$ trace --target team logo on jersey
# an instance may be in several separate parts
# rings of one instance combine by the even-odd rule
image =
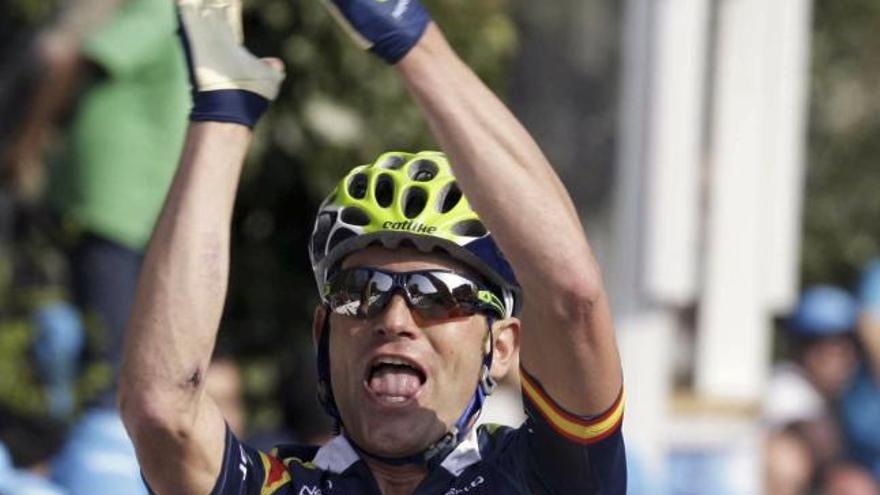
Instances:
[[[269,456],[261,452],[259,453],[264,469],[265,476],[263,486],[259,495],[271,495],[277,492],[279,488],[290,482],[291,478],[289,472],[286,467],[278,458]]]
[[[444,495],[461,495],[469,493],[474,492],[482,485],[485,483],[485,479],[481,476],[477,476],[477,477],[467,484],[463,486],[450,488]]]

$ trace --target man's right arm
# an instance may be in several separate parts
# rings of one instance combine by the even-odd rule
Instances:
[[[205,392],[204,384],[224,303],[227,281],[231,214],[238,178],[251,133],[247,127],[233,123],[204,122],[191,125],[179,169],[145,257],[126,340],[119,389],[120,410],[127,428],[134,441],[145,478],[155,492],[161,494],[208,494],[214,485],[223,460],[225,424],[221,414]]]
[[[155,493],[208,495],[217,482],[225,461],[248,463],[249,456],[223,456],[228,443],[224,418],[205,391],[205,380],[226,295],[231,221],[235,194],[253,126],[277,94],[283,75],[279,62],[267,64],[240,47],[240,0],[177,0],[195,86],[191,123],[178,169],[146,253],[126,337],[119,387],[119,404],[124,423],[133,440],[144,477]]]

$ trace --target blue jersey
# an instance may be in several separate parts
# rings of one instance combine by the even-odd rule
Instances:
[[[576,495],[599,494],[622,495],[626,493],[625,449],[620,428],[623,414],[623,394],[604,415],[588,419],[569,414],[553,401],[535,379],[523,372],[523,395],[527,418],[521,427],[480,426],[472,431],[423,481],[413,495],[499,495],[530,494]],[[211,495],[380,495],[379,488],[368,467],[344,436],[339,436],[322,447],[281,446],[266,454],[244,445],[230,431],[227,435],[222,471]]]

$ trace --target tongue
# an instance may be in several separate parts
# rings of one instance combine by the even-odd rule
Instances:
[[[376,370],[372,375],[369,382],[372,390],[379,395],[402,400],[413,397],[420,387],[420,380],[419,376],[415,370],[399,367],[383,366]]]

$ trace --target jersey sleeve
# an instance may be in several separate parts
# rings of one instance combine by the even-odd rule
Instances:
[[[621,495],[626,493],[626,453],[621,429],[625,402],[623,390],[610,408],[601,415],[587,418],[575,415],[567,411],[551,398],[536,379],[523,369],[521,374],[524,407],[528,417],[524,425],[519,429],[517,441],[521,446],[524,471],[527,475],[533,492],[559,495],[572,493]]]
[[[281,460],[274,456],[254,449],[240,442],[228,427],[227,429],[224,455],[221,471],[211,495],[271,495],[277,492],[284,486],[291,482],[291,477],[287,468]]]

